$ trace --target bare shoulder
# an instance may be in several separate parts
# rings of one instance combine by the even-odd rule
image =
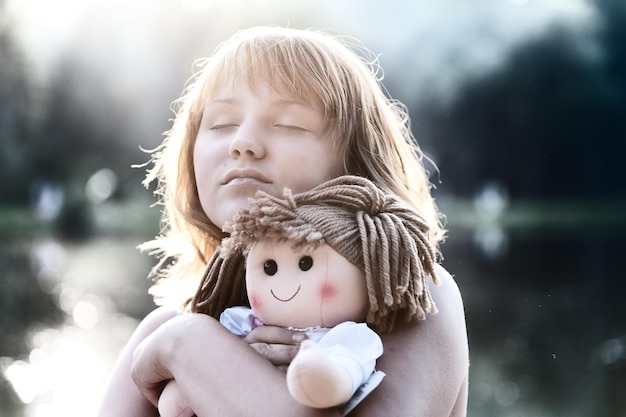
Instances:
[[[463,303],[459,289],[454,279],[443,267],[437,267],[437,273],[441,285],[430,285],[431,293],[439,311],[422,321],[407,323],[398,323],[392,333],[382,335],[384,352],[376,367],[388,374],[379,387],[363,402],[354,415],[363,416],[385,415],[396,416],[465,417],[467,401],[467,385],[469,362],[468,344]],[[390,415],[388,410],[394,410]]]
[[[464,355],[467,351],[467,335],[463,302],[459,288],[452,276],[442,266],[437,266],[437,275],[441,284],[435,286],[431,281],[429,288],[438,310],[436,314],[427,316],[426,320],[409,323],[397,323],[396,328],[392,333],[383,336],[384,342],[392,348],[397,344],[410,351],[416,348],[429,351],[436,348],[440,355],[452,354],[458,350]]]
[[[462,298],[459,288],[455,280],[445,268],[437,264],[436,271],[440,284],[438,285],[431,284],[429,288],[440,313],[432,317],[440,316],[439,319],[448,321],[457,322],[463,325],[463,330],[465,333],[465,315]]]
[[[172,318],[177,316],[178,312],[174,309],[170,307],[166,307],[162,306],[157,308],[144,317],[138,326],[133,337],[141,340],[146,337],[164,323]]]

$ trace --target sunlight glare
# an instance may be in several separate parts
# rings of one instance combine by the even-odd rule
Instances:
[[[10,364],[4,372],[5,377],[10,383],[21,402],[27,404],[32,403],[37,394],[34,388],[34,383],[36,380],[35,372],[30,363],[21,360],[17,360]]]
[[[73,319],[77,326],[84,329],[90,329],[94,328],[98,321],[100,315],[98,309],[92,303],[83,300],[77,303],[73,310]]]
[[[15,360],[9,363],[3,373],[10,383],[21,402],[25,403],[28,416],[91,415],[98,403],[102,384],[106,372],[100,359],[88,340],[90,333],[74,327],[65,327],[57,331],[44,330],[34,333],[31,338],[34,345],[39,345],[30,352],[28,360]]]
[[[8,15],[13,17],[16,23],[15,30],[26,49],[31,51],[36,56],[47,63],[61,52],[70,38],[75,28],[75,24],[81,13],[94,1],[82,0],[58,0],[53,2],[45,0],[8,0],[5,7]]]

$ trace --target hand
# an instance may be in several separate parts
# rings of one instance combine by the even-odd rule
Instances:
[[[164,323],[150,334],[139,344],[135,350],[132,358],[131,375],[136,385],[144,396],[147,399],[156,407],[158,403],[160,395],[168,381],[174,378],[168,366],[172,357],[177,354],[176,349],[177,338],[179,329],[185,325],[180,323],[185,320],[186,316],[182,315],[173,318]]]
[[[271,363],[284,371],[299,351],[300,343],[308,338],[304,332],[289,330],[280,327],[263,325],[255,328],[243,339],[252,348]]]
[[[192,417],[196,415],[184,398],[176,380],[170,380],[167,384],[162,393],[159,400],[158,411],[159,409],[159,416],[166,417]]]

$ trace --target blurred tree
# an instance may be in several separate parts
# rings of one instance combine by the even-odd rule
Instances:
[[[107,83],[96,73],[86,70],[70,52],[59,60],[49,75],[49,80],[44,87],[33,82],[31,69],[13,40],[8,26],[1,26],[0,31],[0,154],[0,205],[27,205],[32,195],[33,185],[48,182],[61,183],[66,192],[76,195],[81,194],[88,178],[95,172],[104,167],[114,170],[123,182],[133,182],[138,188],[143,172],[131,169],[131,165],[148,159],[136,145],[137,141],[128,137],[134,117],[112,98]],[[122,187],[120,193],[128,189]]]
[[[18,49],[11,35],[9,23],[5,19],[0,21],[0,204],[19,203],[25,203],[28,198],[28,185],[32,179],[31,165],[22,138],[28,134],[37,113],[37,108],[33,105],[37,91],[27,78],[29,71],[25,58]],[[0,2],[0,11],[3,7],[3,2]]]
[[[623,180],[626,176],[626,166],[622,163],[626,156],[626,120],[623,116],[626,101],[626,4],[609,0],[597,3],[602,21],[601,28],[594,39],[600,50],[575,43],[566,29],[556,26],[548,36],[527,43],[513,53],[508,64],[496,74],[488,74],[483,79],[466,85],[457,100],[444,110],[416,106],[411,113],[419,115],[421,133],[418,137],[434,150],[448,193],[463,196],[471,195],[486,182],[495,180],[504,185],[514,198],[625,198]]]

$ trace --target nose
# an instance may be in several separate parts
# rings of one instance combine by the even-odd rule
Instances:
[[[260,140],[259,132],[255,132],[255,130],[242,125],[240,126],[231,142],[229,149],[229,153],[232,158],[239,158],[243,156],[258,159],[263,158],[265,154],[265,150],[263,145]]]

